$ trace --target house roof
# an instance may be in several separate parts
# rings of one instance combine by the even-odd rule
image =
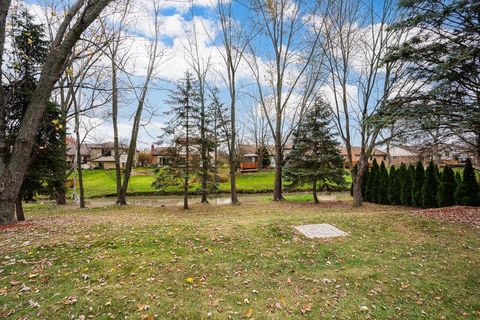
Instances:
[[[254,144],[242,144],[238,146],[239,153],[243,156],[247,156],[251,154],[255,154],[255,156],[257,152],[256,147]],[[270,155],[273,156],[275,153],[275,146],[273,145],[266,145],[266,147]],[[294,145],[290,144],[285,144],[283,149],[285,150],[283,151],[288,151],[292,149]]]
[[[92,149],[108,149],[113,150],[114,144],[114,142],[104,142],[106,143],[95,144],[91,143],[81,144],[80,151],[80,152],[82,156],[86,156],[90,155]],[[68,143],[66,149],[67,149],[66,154],[69,156],[75,156],[76,154],[76,144],[74,143]],[[127,150],[130,146],[126,144],[119,144],[119,148],[122,150]]]
[[[173,147],[153,147],[150,152],[152,156],[163,156],[171,154],[175,152],[177,150]]]
[[[352,151],[352,154],[355,156],[360,156],[361,152],[361,147],[351,147]],[[386,154],[386,153],[380,150],[375,148],[372,153],[372,156],[385,156]],[[347,156],[347,150],[345,147],[341,147],[339,148],[341,156]]]
[[[418,156],[418,153],[414,152],[398,146],[391,146],[389,152],[391,157],[414,157]]]

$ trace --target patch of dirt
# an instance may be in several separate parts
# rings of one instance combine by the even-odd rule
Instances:
[[[450,222],[454,222],[468,224],[480,227],[480,207],[453,206],[455,207],[436,208],[414,211],[413,213],[421,216]]]
[[[0,225],[0,231],[6,230],[9,229],[26,228],[31,227],[33,224],[30,222],[17,222],[19,223],[4,225]]]

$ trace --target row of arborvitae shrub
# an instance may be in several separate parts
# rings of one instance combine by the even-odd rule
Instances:
[[[431,161],[425,170],[423,163],[419,161],[416,166],[411,165],[407,167],[403,162],[399,168],[392,165],[388,171],[383,161],[380,166],[374,159],[371,169],[365,172],[362,185],[362,194],[365,201],[383,204],[403,205],[427,208],[444,207],[456,205],[475,206],[480,205],[480,187],[476,180],[475,171],[469,158],[461,175],[459,171],[455,174],[451,167],[446,166],[442,171]]]

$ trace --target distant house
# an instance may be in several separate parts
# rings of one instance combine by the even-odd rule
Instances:
[[[258,159],[257,151],[257,147],[253,144],[242,144],[238,146],[238,151],[241,159],[242,158],[250,158],[255,157]],[[273,145],[267,145],[266,147],[268,151],[270,159],[270,167],[274,167],[275,165],[275,146]],[[290,144],[285,144],[283,148],[283,156],[284,160],[285,158],[291,151],[294,145]]]
[[[417,155],[417,160],[415,161],[421,160],[425,165],[432,161],[439,165],[462,166],[463,164],[469,156],[463,150],[459,149],[456,145],[452,144],[441,143],[433,144],[426,143],[426,144],[410,146],[404,145],[399,147]]]
[[[420,159],[418,153],[414,152],[411,151],[405,148],[398,146],[390,146],[388,153],[390,165],[400,166],[403,163],[407,164],[405,165],[416,164]]]
[[[152,164],[158,166],[165,166],[169,165],[172,160],[172,159],[176,152],[176,149],[173,147],[156,147],[153,145],[151,145],[150,153],[152,157]]]
[[[113,142],[105,142],[107,143],[95,144],[82,144],[80,150],[82,161],[82,169],[88,169],[102,168],[105,169],[115,169],[115,163]],[[75,143],[68,143],[66,155],[68,165],[72,166],[76,157],[77,148]],[[123,169],[126,165],[129,146],[125,144],[119,144],[120,158],[120,164]],[[136,167],[138,158],[138,152],[135,150],[134,165]]]
[[[375,158],[377,162],[379,164],[383,161],[387,161],[387,154],[384,152],[378,149],[374,149],[371,155],[368,160],[370,164]],[[359,147],[352,147],[352,157],[353,165],[354,165],[360,160],[361,148]],[[348,155],[347,150],[344,146],[339,148],[341,156],[344,160],[345,165],[346,169],[349,165],[348,162]]]

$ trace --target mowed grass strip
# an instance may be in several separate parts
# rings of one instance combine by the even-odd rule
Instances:
[[[113,170],[84,170],[83,173],[85,196],[89,198],[109,196],[113,196],[116,194],[115,173]],[[237,174],[237,192],[244,193],[270,192],[273,190],[274,174],[272,170],[242,174]],[[143,175],[133,175],[130,179],[128,193],[130,195],[156,195],[160,192],[152,186],[155,176],[152,170],[151,174]],[[164,193],[169,194],[180,194],[183,190],[183,186],[174,186],[167,188]],[[219,192],[230,192],[230,182],[225,182],[220,184],[219,188]],[[189,190],[193,193],[199,190],[200,186],[198,182],[192,182]],[[300,191],[312,189],[307,185],[295,189]],[[351,178],[347,171],[345,177],[348,186],[351,182]],[[151,170],[141,169],[143,172]]]
[[[353,209],[349,201],[327,202],[318,206],[300,202],[272,203],[262,199],[235,206],[193,205],[193,209],[185,211],[175,207],[156,208],[144,207],[108,207],[83,210],[27,205],[27,216],[32,218],[30,226],[0,231],[0,318],[78,319],[84,317],[98,319],[152,319],[223,319],[227,318],[284,319],[357,319],[369,317],[373,319],[476,319],[480,316],[480,231],[467,225],[447,223],[416,217],[403,208],[367,204],[360,209]],[[306,223],[331,223],[349,233],[349,237],[325,241],[305,239],[293,230],[292,226]]]

